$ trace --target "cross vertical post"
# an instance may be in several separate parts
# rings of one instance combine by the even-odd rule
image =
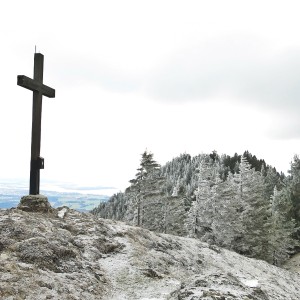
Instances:
[[[31,155],[30,178],[30,194],[35,194],[33,195],[39,194],[40,178],[40,170],[37,165],[37,161],[40,156],[41,134],[41,125],[42,103],[42,94],[37,91],[33,91],[33,95],[32,118],[32,124],[31,147]],[[43,63],[44,59],[43,55],[38,55],[34,54],[34,80],[43,83]]]
[[[29,195],[38,195],[40,186],[40,169],[44,169],[44,159],[40,157],[41,137],[41,129],[42,107],[42,95],[46,96],[50,98],[55,98],[55,90],[43,84],[43,74],[44,56],[40,53],[35,53],[34,58],[34,75],[33,80],[23,75],[19,75],[17,84],[32,91],[33,91],[32,121],[31,146],[31,152],[30,175],[30,184]]]

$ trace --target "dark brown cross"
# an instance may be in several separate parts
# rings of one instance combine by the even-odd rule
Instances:
[[[43,95],[50,98],[55,98],[55,90],[43,84],[43,72],[44,56],[39,53],[35,53],[34,58],[34,75],[33,79],[27,77],[23,75],[17,75],[17,84],[32,91],[33,91],[33,99],[32,122],[31,149],[31,155],[30,178],[30,186],[29,195],[39,195],[40,179],[40,169],[44,169],[44,159],[40,156],[41,134],[41,127],[42,105],[42,97]]]

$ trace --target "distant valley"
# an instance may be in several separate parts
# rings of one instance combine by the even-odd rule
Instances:
[[[112,194],[117,192],[117,189],[108,187],[94,186],[79,186],[74,184],[66,183],[46,182],[41,185],[41,194],[47,196],[50,202],[53,207],[67,206],[73,209],[84,212],[89,211],[97,206],[102,202],[106,202]],[[17,206],[22,196],[28,195],[28,184],[23,180],[12,180],[0,179],[0,209],[12,208]]]

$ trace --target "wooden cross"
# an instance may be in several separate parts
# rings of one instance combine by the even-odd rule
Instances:
[[[17,75],[17,84],[32,91],[33,91],[33,99],[32,122],[31,149],[30,181],[29,195],[39,195],[40,179],[40,169],[44,169],[44,159],[40,156],[41,134],[41,127],[42,105],[42,97],[43,95],[50,98],[55,98],[55,90],[43,84],[43,72],[44,56],[39,53],[35,53],[34,58],[34,75],[33,79],[27,77],[23,75]]]

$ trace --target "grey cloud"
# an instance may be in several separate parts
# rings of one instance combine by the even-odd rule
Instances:
[[[191,49],[187,49],[173,57],[160,69],[150,76],[146,85],[146,91],[158,99],[168,101],[202,101],[207,100],[215,95],[228,94],[242,101],[273,109],[292,109],[300,107],[300,52],[292,51],[272,56],[268,56],[271,50],[263,46],[261,42],[250,39],[227,39],[200,45]]]
[[[156,68],[154,67],[152,72],[136,73],[114,68],[105,63],[89,58],[83,58],[63,59],[56,64],[62,67],[58,73],[63,83],[67,85],[94,85],[117,92],[132,92],[139,91],[154,99],[168,103],[194,101],[209,101],[216,95],[221,100],[223,95],[231,97],[240,103],[256,107],[274,115],[282,114],[280,125],[274,121],[274,132],[269,132],[273,138],[287,138],[300,137],[300,125],[296,112],[300,111],[300,49],[291,49],[285,52],[277,53],[264,41],[248,37],[233,36],[214,40],[191,47],[187,47],[170,56],[164,63]]]
[[[121,92],[128,92],[141,91],[159,101],[202,101],[209,100],[216,95],[226,95],[233,96],[239,101],[271,109],[283,109],[292,110],[300,105],[300,49],[274,55],[271,49],[262,41],[249,37],[234,36],[225,38],[212,40],[192,47],[187,47],[172,55],[161,65],[149,72],[131,72],[112,67],[99,59],[81,57],[61,58],[56,64],[61,69],[53,71],[58,79],[67,85],[97,85],[109,90]]]
[[[275,54],[264,42],[248,38],[240,38],[236,37],[210,42],[190,49],[186,48],[180,53],[172,57],[158,70],[149,77],[144,90],[157,100],[166,102],[209,101],[215,96],[227,102],[230,97],[240,104],[255,107],[272,117],[274,123],[268,135],[275,139],[287,139],[300,138],[300,123],[299,119],[300,105],[300,49],[295,49]]]
[[[290,111],[300,107],[300,87],[299,83],[300,79],[300,51],[299,54],[289,53],[285,53],[282,57],[278,57],[277,60],[265,63],[261,65],[257,65],[253,72],[249,76],[245,78],[244,86],[239,89],[239,97],[247,99],[251,98],[252,101],[271,109],[281,109]]]

